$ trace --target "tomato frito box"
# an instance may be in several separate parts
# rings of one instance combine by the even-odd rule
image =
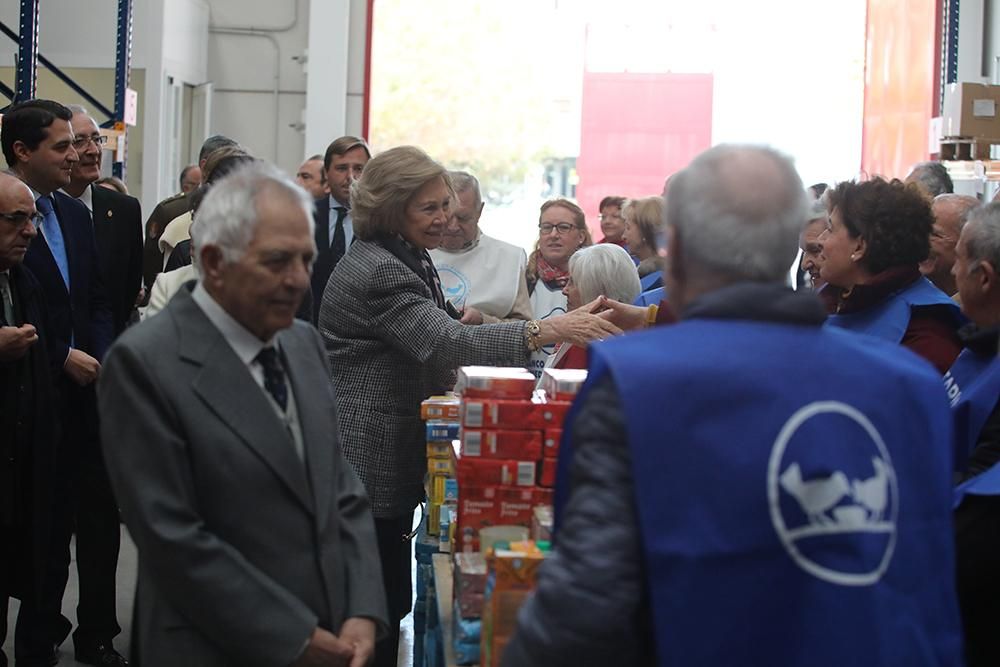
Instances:
[[[498,509],[498,500],[496,496],[496,487],[491,486],[481,487],[463,485],[461,494],[458,502],[457,527],[455,550],[459,552],[475,552],[479,550],[479,531],[487,527],[497,525]]]
[[[483,430],[463,428],[461,432],[461,443],[460,456],[472,457],[523,460],[537,460],[542,458],[543,439],[541,431],[497,430]]]
[[[530,400],[536,381],[532,373],[523,368],[499,368],[479,366],[467,366],[459,369],[455,390],[464,398],[475,397],[485,398],[486,397]]]
[[[535,461],[522,461],[463,457],[458,461],[457,470],[457,477],[460,488],[464,489],[466,485],[477,486],[509,486],[532,487],[536,484],[537,465]]]
[[[520,400],[492,399],[467,399],[463,401],[462,416],[462,424],[464,428],[529,430],[543,430],[547,428],[561,428],[571,403],[566,401],[535,402]]]
[[[581,369],[564,369],[548,368],[543,370],[540,382],[540,388],[544,390],[549,400],[566,401],[572,401],[586,380],[587,376],[587,370]]]
[[[496,492],[498,525],[516,525],[530,528],[534,508],[536,504],[536,489],[530,488],[515,488],[498,488]]]
[[[425,421],[434,420],[454,421],[459,419],[460,415],[460,399],[456,396],[435,396],[424,400],[421,404],[421,419]]]
[[[546,429],[544,433],[543,444],[543,457],[556,458],[558,455],[559,448],[563,433],[563,429]]]
[[[539,465],[540,471],[538,485],[544,487],[551,488],[555,486],[557,471],[558,459],[554,458],[544,458]]]

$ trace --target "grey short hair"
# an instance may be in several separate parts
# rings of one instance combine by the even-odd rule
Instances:
[[[65,107],[70,110],[73,115],[81,114],[90,117],[90,113],[86,108],[81,105],[75,104],[70,104]]]
[[[313,201],[305,191],[274,166],[262,161],[252,161],[244,164],[215,183],[205,196],[197,211],[197,224],[193,224],[191,230],[192,242],[200,253],[208,245],[219,246],[227,263],[233,263],[242,258],[253,236],[259,220],[257,201],[259,197],[283,197],[292,206],[299,206],[309,219],[310,237],[313,233]]]
[[[808,226],[819,219],[825,221],[829,218],[828,199],[825,194],[814,199],[810,202],[808,214],[808,219],[804,221],[803,228]]]
[[[672,177],[667,201],[666,224],[674,229],[679,245],[679,256],[688,272],[712,278],[722,277],[732,281],[783,282],[798,251],[798,234],[808,215],[809,201],[799,176],[789,158],[771,148],[745,145],[721,145],[700,153],[687,168]]]
[[[962,232],[966,245],[966,252],[972,265],[983,261],[988,262],[996,269],[1000,270],[1000,203],[990,203],[972,210],[968,215],[968,219]]]
[[[468,172],[464,171],[449,171],[449,175],[451,179],[456,194],[471,191],[475,196],[475,204],[477,207],[483,203],[480,182],[475,176]]]
[[[935,161],[926,161],[915,164],[906,180],[908,183],[912,180],[920,183],[932,198],[942,194],[954,192],[953,182],[945,166]]]
[[[635,264],[626,250],[616,244],[606,243],[582,248],[574,253],[569,260],[569,270],[572,280],[579,290],[582,302],[587,303],[602,295],[620,302],[632,304],[641,293],[641,286]]]

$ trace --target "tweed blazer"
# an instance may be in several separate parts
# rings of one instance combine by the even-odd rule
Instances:
[[[483,325],[462,325],[436,305],[426,284],[410,267],[377,241],[355,241],[334,270],[324,292],[318,322],[325,343],[337,392],[337,409],[344,452],[368,491],[374,515],[379,518],[398,517],[410,511],[423,499],[423,480],[426,469],[425,430],[418,411],[421,400],[452,388],[457,367],[467,365],[525,366],[528,354],[524,339],[524,321]]]

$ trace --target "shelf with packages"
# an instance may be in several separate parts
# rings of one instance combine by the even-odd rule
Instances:
[[[415,664],[425,667],[480,664],[484,667],[498,666],[503,648],[514,632],[517,610],[533,588],[536,572],[549,547],[557,456],[564,421],[572,401],[587,375],[585,371],[547,370],[539,384],[525,368],[462,367],[454,394],[428,398],[420,408],[426,424],[428,512],[423,534],[418,541],[418,616],[421,622],[421,654]],[[424,549],[436,548],[428,567]]]
[[[1000,160],[944,160],[940,162],[947,169],[950,176],[953,180],[971,180],[991,182],[1000,182]]]

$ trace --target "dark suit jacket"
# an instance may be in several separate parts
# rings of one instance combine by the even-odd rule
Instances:
[[[93,223],[101,269],[102,278],[106,286],[111,307],[115,336],[123,331],[132,313],[142,282],[142,224],[140,203],[136,198],[100,187],[90,186],[93,194]]]
[[[55,489],[58,424],[52,417],[52,406],[55,399],[54,379],[62,366],[52,364],[49,344],[47,312],[41,286],[28,269],[20,265],[12,267],[10,274],[14,299],[21,315],[18,324],[28,323],[35,326],[39,339],[22,359],[11,362],[0,362],[0,376],[11,385],[0,387],[0,404],[4,405],[0,420],[6,441],[0,445],[12,447],[13,461],[7,456],[0,456],[0,494],[0,503],[14,502],[14,506],[0,508],[0,516],[12,509],[24,521],[29,534],[12,535],[4,534],[3,538],[12,540],[8,545],[31,556],[15,564],[8,573],[18,584],[31,584],[25,591],[8,591],[23,595],[29,590],[40,596],[48,573],[43,566],[48,552],[52,507]],[[31,572],[20,572],[21,563],[31,568]]]
[[[158,245],[158,240],[167,225],[175,218],[190,210],[190,201],[187,193],[179,193],[168,198],[157,204],[146,223],[143,256],[143,275],[144,283],[150,290],[157,275],[163,270],[163,258]]]
[[[287,429],[227,341],[185,289],[181,290],[158,315],[126,330],[109,353],[98,387],[102,419],[102,440],[110,478],[124,518],[140,552],[140,646],[143,667],[187,665],[290,665],[317,624],[336,633],[345,619],[358,615],[385,622],[385,601],[373,523],[364,489],[340,451],[333,391],[319,336],[311,325],[298,322],[277,337],[301,426],[306,463],[297,458]]]
[[[71,346],[87,353],[99,360],[103,359],[114,335],[111,309],[101,274],[96,243],[89,213],[82,203],[60,192],[52,194],[55,210],[64,238],[70,273],[70,290],[68,291],[49,248],[41,233],[32,242],[25,257],[24,263],[39,281],[45,297],[57,363],[64,362]]]
[[[317,248],[317,255],[314,264],[311,282],[312,302],[312,315],[314,324],[318,319],[318,315],[324,292],[329,278],[337,264],[330,246],[331,242],[329,226],[331,209],[330,204],[330,196],[326,196],[315,201],[314,223],[315,221],[314,237]],[[357,239],[355,235],[352,239],[352,244]]]

